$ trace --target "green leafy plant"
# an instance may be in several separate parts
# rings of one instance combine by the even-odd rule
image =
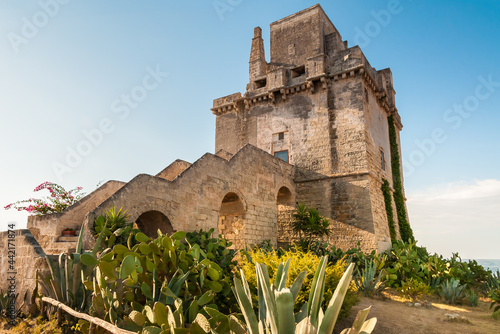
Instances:
[[[67,191],[60,185],[50,182],[45,182],[34,188],[34,193],[46,189],[50,192],[50,196],[40,199],[31,198],[27,200],[22,200],[8,205],[4,207],[6,210],[13,209],[20,211],[26,211],[31,214],[36,215],[41,215],[61,212],[81,199],[85,194],[81,192],[82,188],[80,187]]]
[[[488,296],[492,299],[492,302],[490,306],[490,309],[493,309],[493,313],[498,313],[500,309],[500,288],[490,291],[490,292]]]
[[[191,245],[187,242],[183,242],[187,233],[179,231],[170,236],[159,233],[159,237],[153,240],[140,231],[134,237],[138,244],[125,246],[118,244],[103,251],[98,259],[92,253],[81,258],[84,263],[96,266],[94,278],[84,282],[87,289],[92,292],[92,306],[90,310],[92,314],[123,328],[134,331],[144,327],[151,332],[160,332],[168,328],[173,329],[195,320],[201,308],[212,302],[215,295],[223,290],[223,272],[221,267],[209,258],[208,254],[201,249],[199,245]],[[177,319],[175,324],[168,321],[171,316]],[[214,304],[209,304],[213,309],[218,307]],[[181,315],[183,320],[179,323]]]
[[[219,310],[228,314],[235,311],[236,301],[231,289],[232,283],[232,279],[237,264],[235,257],[237,251],[229,248],[232,243],[225,239],[219,234],[217,238],[212,237],[214,230],[213,228],[208,231],[204,231],[202,230],[186,233],[186,240],[195,253],[195,257],[199,257],[201,259],[208,259],[216,263],[222,269],[221,277],[218,282],[222,285],[222,289],[220,293],[217,293],[214,299],[214,303],[217,305]]]
[[[334,246],[326,242],[323,242],[319,240],[313,240],[312,242],[306,245],[302,245],[298,244],[294,247],[304,250],[302,251],[307,251],[309,250],[316,255],[320,257],[323,256],[328,256],[328,262],[333,264],[340,260],[342,260],[345,256],[349,257],[346,252],[342,251],[341,249]],[[352,249],[347,252],[355,252],[355,249]],[[361,250],[360,251],[362,254]]]
[[[429,286],[425,283],[416,279],[412,278],[411,278],[406,281],[402,283],[402,285],[399,289],[399,290],[403,297],[410,299],[413,301],[418,300],[422,295],[427,294],[428,294],[429,290]]]
[[[198,313],[197,317],[190,327],[191,333],[202,334],[204,333],[209,334],[247,334],[244,323],[243,323],[233,314],[227,315],[215,309],[205,305],[202,312]]]
[[[466,298],[471,307],[477,307],[479,303],[479,297],[473,289],[470,289],[465,292],[465,294]]]
[[[394,122],[394,116],[390,115],[388,118],[388,122],[391,158],[391,169],[393,177],[394,197],[401,239],[405,241],[414,241],[413,232],[408,221],[407,217],[405,200],[403,192],[403,182],[401,172],[401,168],[399,148],[396,130]]]
[[[291,260],[280,264],[273,285],[271,282],[266,265],[256,263],[256,273],[258,289],[258,318],[253,309],[252,298],[248,283],[243,272],[241,272],[241,279],[234,278],[234,291],[246,322],[248,334],[283,334],[287,333],[294,334],[309,333],[328,334],[332,332],[345,296],[348,290],[354,267],[354,264],[350,264],[340,281],[324,312],[321,306],[325,289],[325,275],[327,264],[327,257],[322,257],[314,274],[308,300],[298,313],[294,314],[294,306],[302,284],[308,273],[302,272],[295,280],[291,286],[287,286],[287,278]],[[353,327],[345,330],[341,333],[371,333],[375,327],[376,318],[365,321],[370,308],[359,312]]]
[[[363,292],[363,296],[372,296],[380,293],[385,287],[384,282],[385,272],[383,269],[377,268],[377,265],[373,259],[369,260],[365,259],[365,266],[361,270],[357,269],[354,278],[354,282],[357,288],[357,290]],[[377,276],[377,269],[381,270]]]
[[[10,308],[13,304],[15,305],[19,297],[19,293],[13,294],[8,291],[4,293],[3,290],[0,290],[0,317],[7,318],[5,319],[10,319],[11,317],[18,318],[24,315],[23,312],[23,308],[26,304],[28,300],[27,296],[27,291],[25,292],[22,304],[14,308]],[[14,313],[9,313],[14,310]]]
[[[82,278],[91,276],[95,266],[95,263],[87,263],[84,261],[85,257],[96,257],[104,234],[100,235],[94,247],[91,252],[82,252],[83,238],[83,226],[82,226],[78,240],[75,253],[62,253],[57,257],[57,261],[53,261],[50,256],[46,256],[46,260],[50,271],[48,275],[37,272],[37,282],[41,285],[40,295],[45,295],[61,302],[68,306],[80,311],[84,311],[88,309],[90,298],[90,294],[85,288],[83,284]]]
[[[324,236],[328,236],[330,232],[329,227],[329,221],[324,217],[320,215],[318,210],[314,208],[310,207],[306,207],[304,204],[300,204],[297,208],[293,216],[292,227],[293,231],[298,234],[301,239],[306,238],[305,241],[309,244],[312,242],[313,238],[318,238]]]
[[[488,277],[487,278],[485,284],[484,284],[486,292],[488,293],[493,290],[499,289],[500,287],[500,271],[497,270],[497,271]]]
[[[125,245],[129,242],[135,241],[128,239],[140,230],[133,228],[133,223],[128,221],[129,215],[121,207],[118,211],[114,206],[104,212],[104,215],[98,216],[94,222],[94,226],[95,236],[103,235],[101,248],[110,248],[116,244],[120,244]]]
[[[428,254],[425,248],[421,248],[416,245],[416,242],[405,243],[399,240],[398,242],[394,243],[387,260],[387,264],[386,269],[388,276],[387,284],[392,287],[399,288],[403,285],[402,284],[410,279],[421,281],[427,280],[430,274],[426,264],[426,259],[428,258]]]
[[[451,278],[453,279],[445,280],[440,286],[440,295],[445,301],[447,303],[451,305],[455,304],[463,297],[463,293],[466,286],[464,285],[460,285],[460,281],[457,279]]]

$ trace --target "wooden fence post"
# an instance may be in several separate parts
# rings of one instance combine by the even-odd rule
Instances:
[[[41,314],[43,318],[47,318],[46,311],[47,306],[46,302],[42,300],[41,303]]]
[[[59,307],[57,307],[57,322],[58,326],[61,326],[62,322],[62,309]]]

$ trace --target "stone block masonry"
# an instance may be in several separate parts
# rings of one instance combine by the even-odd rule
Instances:
[[[45,259],[46,255],[42,248],[28,229],[15,230],[14,245],[15,243],[15,256],[11,259],[8,256],[9,231],[0,232],[0,273],[2,278],[0,281],[0,290],[5,293],[9,290],[9,286],[12,282],[15,287],[15,293],[19,294],[15,307],[19,307],[23,300],[25,292],[28,291],[28,298],[30,297],[36,282],[36,272],[38,271],[44,274],[49,273],[48,265]],[[8,260],[14,260],[14,270],[13,271]],[[12,281],[7,281],[11,277],[15,279]]]

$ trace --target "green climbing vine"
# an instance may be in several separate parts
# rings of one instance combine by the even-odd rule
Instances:
[[[401,237],[403,241],[414,240],[413,233],[408,221],[406,212],[405,203],[403,192],[401,170],[399,150],[393,114],[388,117],[389,134],[391,155],[391,165],[393,178],[394,198]]]
[[[391,191],[389,182],[385,179],[383,179],[383,183],[381,189],[383,193],[388,222],[391,240],[394,244],[397,240],[393,213],[392,200]]]

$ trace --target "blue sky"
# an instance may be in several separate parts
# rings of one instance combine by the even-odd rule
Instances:
[[[193,162],[206,152],[213,152],[215,119],[210,110],[213,99],[244,90],[248,80],[248,62],[253,27],[262,26],[267,53],[269,49],[269,23],[315,4],[315,1],[206,0],[194,1],[101,1],[55,0],[25,1],[5,0],[0,3],[0,157],[0,202],[3,206],[16,200],[35,196],[31,189],[44,181],[56,181],[68,188],[82,186],[90,193],[98,182],[113,179],[127,181],[139,173],[155,174],[177,158]],[[429,249],[447,256],[457,251],[465,258],[500,258],[500,251],[497,246],[500,233],[500,134],[498,130],[500,97],[500,19],[500,3],[496,1],[443,1],[407,0],[375,1],[339,0],[320,3],[349,46],[359,44],[372,66],[378,69],[390,67],[393,72],[397,104],[404,126],[401,136],[405,171],[405,185],[411,224],[420,243]],[[16,222],[21,229],[27,223],[25,214],[1,210],[0,229],[5,229],[8,222]],[[147,81],[145,90],[144,78],[156,72],[157,81]],[[86,153],[79,159],[69,155],[77,151]],[[88,135],[94,139],[91,146],[84,145]],[[125,100],[133,94],[138,98],[137,102]]]

